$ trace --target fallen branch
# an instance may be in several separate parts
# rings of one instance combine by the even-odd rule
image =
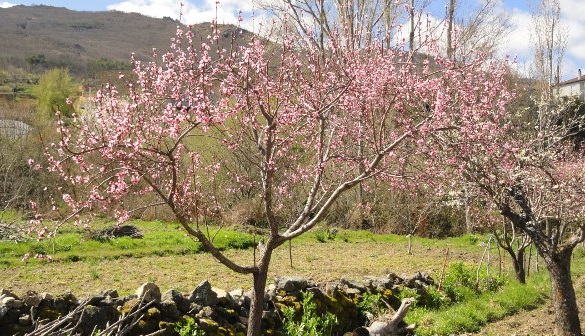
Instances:
[[[413,298],[406,298],[402,300],[401,306],[398,309],[394,314],[390,316],[389,314],[381,316],[368,327],[364,328],[369,332],[369,336],[388,336],[397,335],[406,331],[415,329],[417,325],[413,325],[401,327],[400,325],[407,313],[411,305],[414,303],[415,299]]]

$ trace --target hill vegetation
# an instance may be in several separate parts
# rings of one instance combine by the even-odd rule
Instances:
[[[79,12],[63,8],[40,5],[41,6],[15,6],[8,8],[0,8],[0,73],[0,86],[12,83],[19,86],[26,85],[36,81],[37,76],[45,70],[53,68],[67,68],[76,79],[92,86],[100,85],[116,77],[119,71],[133,69],[130,60],[133,54],[137,60],[151,61],[153,49],[166,52],[170,39],[181,24],[174,18],[166,17],[162,19],[154,18],[134,13],[124,13],[116,11],[92,12]],[[248,38],[252,34],[227,24],[221,27],[222,35],[231,39],[232,33],[237,32],[239,37]],[[210,23],[202,23],[193,26],[196,39],[202,39],[210,33]]]

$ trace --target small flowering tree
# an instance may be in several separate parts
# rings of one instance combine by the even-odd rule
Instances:
[[[510,222],[515,231],[525,234],[535,246],[537,251],[544,261],[550,276],[555,314],[555,334],[560,335],[581,335],[578,309],[570,272],[571,256],[575,247],[585,239],[585,156],[571,140],[583,128],[583,120],[578,115],[568,120],[566,116],[570,105],[559,103],[539,107],[547,110],[548,124],[539,123],[533,128],[515,125],[514,115],[503,109],[490,114],[478,115],[472,120],[462,119],[448,131],[435,138],[444,158],[443,165],[450,173],[447,179],[457,185],[464,181],[486,200],[490,201],[505,219]],[[487,132],[488,136],[478,136]]]
[[[192,31],[179,28],[168,52],[147,65],[134,60],[136,80],[129,82],[129,97],[120,97],[114,87],[107,86],[96,94],[96,112],[74,118],[69,125],[58,124],[61,140],[50,148],[47,155],[51,168],[78,189],[76,195],[63,194],[63,199],[76,216],[84,212],[94,213],[115,209],[120,223],[127,220],[133,209],[125,208],[124,198],[134,193],[156,195],[157,201],[139,207],[166,206],[189,235],[195,238],[220,262],[232,270],[254,276],[247,335],[260,335],[265,285],[273,251],[284,243],[308,231],[317,224],[340,195],[367,179],[382,178],[402,188],[417,180],[404,166],[429,137],[451,124],[447,118],[472,119],[472,114],[502,108],[509,96],[503,75],[505,66],[485,71],[485,61],[481,59],[457,65],[426,57],[417,63],[413,54],[399,46],[389,47],[380,41],[350,50],[343,50],[333,37],[324,51],[312,38],[288,35],[275,47],[256,39],[244,46],[223,45],[216,28],[207,41],[196,43]],[[225,256],[205,233],[205,217],[220,214],[224,209],[218,190],[237,192],[250,189],[261,202],[269,231],[251,265],[239,265]],[[286,212],[295,214],[284,222],[278,214],[287,203],[293,190],[305,198]],[[453,93],[479,104],[472,109],[461,109],[452,97]],[[444,68],[432,70],[437,63]],[[246,170],[241,169],[242,162],[246,163]]]

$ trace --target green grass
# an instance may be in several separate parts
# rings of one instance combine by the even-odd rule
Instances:
[[[514,280],[510,280],[496,292],[484,292],[477,297],[469,298],[464,301],[445,308],[435,309],[416,308],[409,312],[405,320],[409,324],[415,323],[420,326],[416,329],[416,335],[420,336],[435,335],[446,335],[470,332],[477,332],[488,323],[498,320],[521,311],[534,309],[544,303],[550,290],[548,278],[544,273],[529,277],[526,285],[521,284]]]
[[[433,291],[411,310],[405,320],[408,324],[417,323],[416,335],[445,335],[477,331],[486,324],[518,312],[534,308],[542,304],[550,290],[545,272],[530,275],[526,287],[508,278],[497,291],[482,291],[469,290],[462,294],[455,290],[452,298],[443,300],[440,293],[448,292],[449,281],[457,287],[468,288],[475,286],[477,263],[484,249],[480,243],[487,241],[488,236],[470,235],[439,240],[413,237],[414,255],[406,255],[407,237],[395,235],[380,235],[365,231],[352,231],[339,229],[334,237],[327,237],[321,242],[310,232],[293,240],[294,268],[288,268],[288,252],[285,246],[275,254],[274,271],[318,278],[323,273],[326,281],[344,276],[358,265],[362,275],[378,275],[399,270],[412,272],[428,270],[431,266],[436,273],[441,270],[446,251],[450,251],[443,292]],[[167,286],[190,288],[201,272],[208,271],[205,276],[213,283],[217,282],[224,286],[241,286],[242,278],[236,278],[215,261],[208,262],[204,255],[190,256],[203,252],[201,245],[189,238],[177,223],[135,220],[130,223],[140,228],[145,236],[141,239],[123,238],[96,240],[89,239],[82,229],[70,226],[64,227],[54,239],[38,242],[32,240],[22,243],[0,241],[0,267],[17,272],[18,286],[26,287],[31,283],[46,283],[46,272],[62,272],[63,267],[69,270],[68,277],[57,281],[55,286],[70,287],[69,280],[74,274],[81,287],[93,286],[109,288],[112,283],[123,286],[122,291],[130,292],[146,278],[162,282]],[[223,228],[210,227],[209,235],[221,250],[247,249],[247,252],[232,251],[231,257],[250,263],[253,248],[260,237]],[[62,265],[48,265],[34,260],[24,265],[20,259],[26,253],[47,253],[62,261]],[[577,274],[585,274],[585,251],[579,247],[575,252],[573,271]],[[143,270],[145,264],[153,271],[136,279],[127,279],[131,272]],[[114,224],[102,219],[93,223],[95,231]],[[345,269],[346,253],[357,262],[349,269]],[[176,272],[189,275],[183,280],[176,276]],[[138,258],[144,258],[136,264],[128,265]],[[423,300],[432,308],[423,307]],[[123,264],[121,271],[116,264]],[[435,273],[434,278],[439,280],[439,275]]]
[[[67,262],[74,262],[86,260],[103,259],[136,258],[151,256],[186,255],[203,252],[201,244],[186,236],[181,226],[175,223],[168,223],[157,221],[134,220],[130,223],[140,228],[145,236],[141,239],[122,237],[113,239],[97,240],[89,239],[83,229],[70,225],[63,226],[54,238],[38,242],[32,239],[24,242],[17,243],[9,241],[0,241],[0,266],[8,267],[20,264],[23,256],[27,253],[33,256],[37,254],[50,255],[56,260]],[[382,235],[364,231],[339,230],[336,234],[322,241],[324,244],[331,243],[357,243],[372,242],[402,245],[408,245],[408,239],[404,236],[386,234]],[[223,228],[210,227],[208,232],[214,243],[220,250],[233,249],[248,249],[254,247],[260,237]],[[414,237],[413,242],[419,249],[435,247],[458,249],[481,250],[477,241],[485,238],[480,236],[464,236],[439,240]],[[293,245],[302,245],[317,241],[315,234],[305,234],[293,240]],[[114,225],[111,221],[103,219],[96,219],[92,224],[92,230],[98,230]],[[1,212],[0,219],[6,220],[18,220],[18,214],[11,212]],[[322,232],[323,228],[316,228],[313,232]]]
[[[69,226],[60,231],[54,238],[38,242],[32,239],[24,242],[17,243],[9,241],[0,241],[0,265],[7,266],[13,266],[21,263],[22,256],[28,253],[32,256],[39,254],[51,255],[54,259],[66,262],[72,262],[84,260],[101,259],[136,258],[150,256],[183,255],[202,252],[202,246],[184,233],[177,224],[157,222],[150,222],[137,220],[130,223],[140,228],[144,233],[144,237],[140,239],[125,237],[97,240],[89,239],[82,229]],[[246,249],[256,245],[253,235],[232,231],[226,229],[210,228],[210,236],[214,237],[213,241],[220,250],[231,249]],[[113,225],[112,223],[105,222],[96,224],[99,228]]]

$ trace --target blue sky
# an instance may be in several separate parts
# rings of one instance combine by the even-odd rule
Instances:
[[[127,12],[136,12],[155,17],[161,17],[166,16],[179,19],[180,0],[49,0],[0,0],[0,7],[8,7],[12,5],[48,5],[82,11],[96,11],[115,10]],[[567,27],[568,35],[567,47],[562,71],[564,79],[575,77],[578,68],[585,68],[585,14],[585,0],[560,0],[563,24]],[[532,50],[530,44],[530,23],[531,17],[530,8],[536,5],[537,0],[500,0],[500,11],[510,15],[513,30],[503,43],[503,47],[506,53],[518,57],[525,69],[530,67]],[[184,5],[182,18],[185,23],[207,22],[216,17],[220,23],[237,23],[238,10],[242,10],[247,16],[254,12],[253,0],[220,0],[216,6],[216,0],[183,0]],[[244,27],[250,29],[249,25],[254,24],[249,21],[244,23]],[[446,0],[431,0],[437,3],[446,2]],[[445,8],[440,3],[437,8]],[[261,13],[255,13],[256,17],[260,17]]]

